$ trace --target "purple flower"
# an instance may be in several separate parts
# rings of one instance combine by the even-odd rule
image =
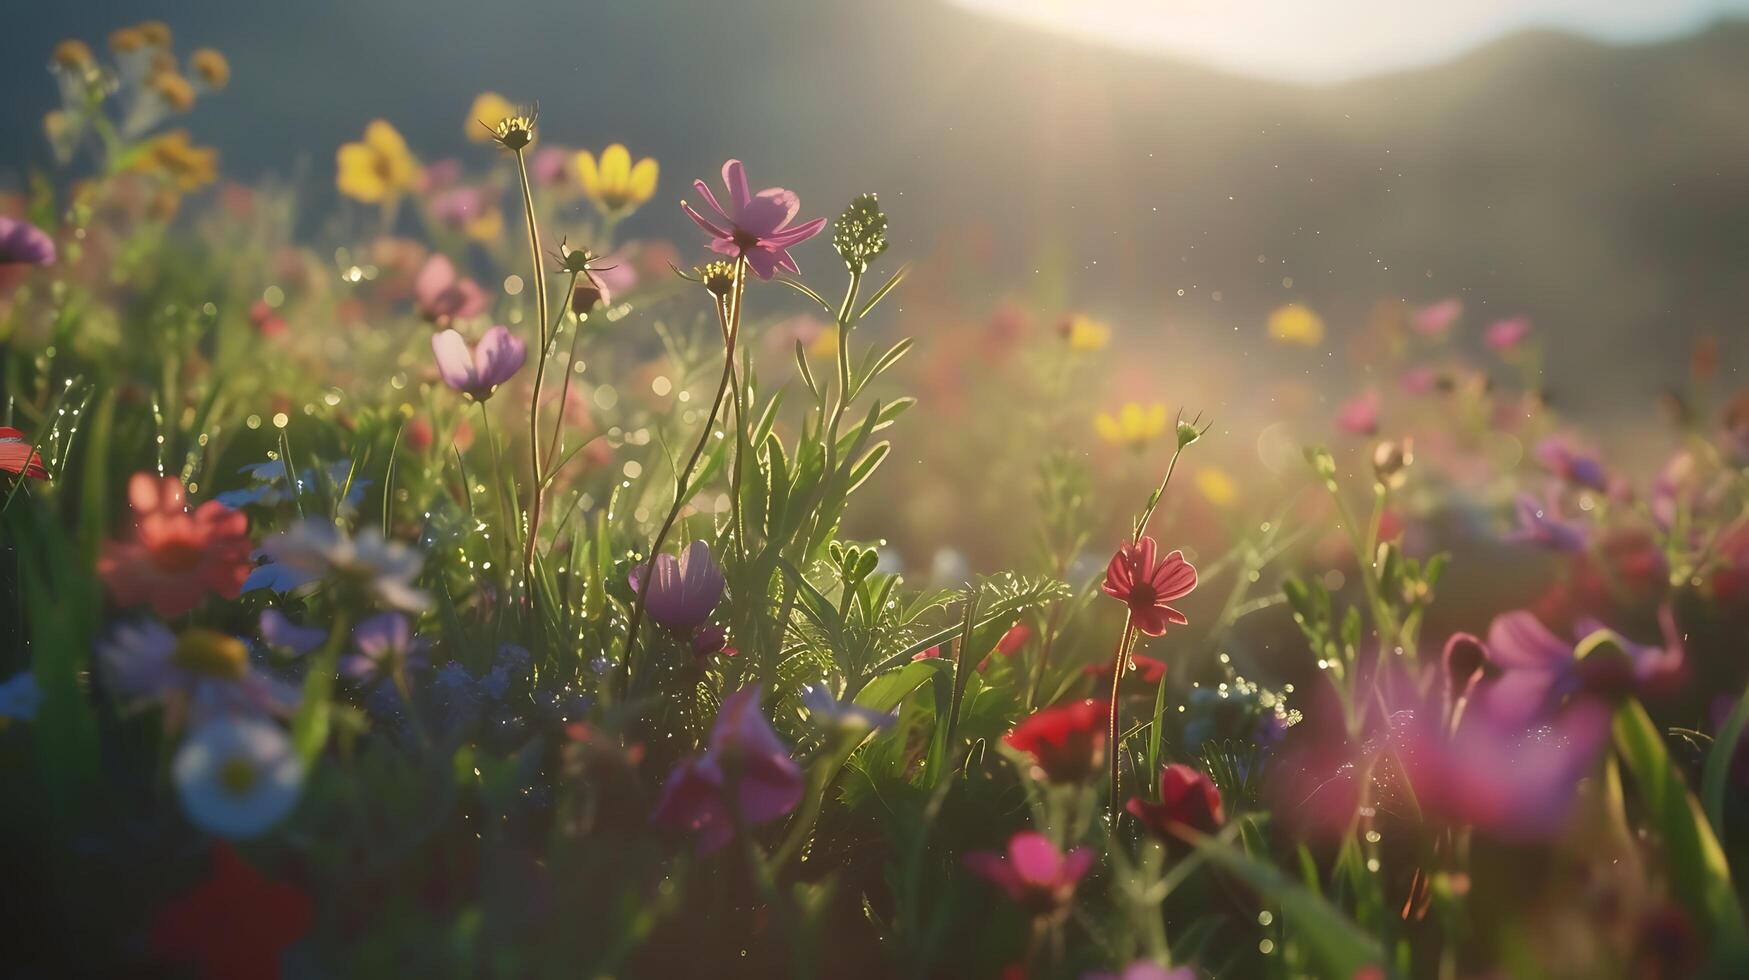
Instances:
[[[1577,522],[1563,519],[1555,503],[1542,503],[1530,494],[1521,494],[1516,498],[1515,507],[1518,527],[1507,536],[1508,541],[1537,544],[1558,552],[1579,552],[1584,550],[1587,538],[1584,527]]]
[[[0,215],[0,267],[15,265],[44,266],[55,263],[57,254],[54,242],[48,233],[28,222]]]
[[[1484,342],[1487,347],[1498,353],[1505,353],[1516,349],[1530,333],[1532,325],[1529,317],[1518,316],[1494,322],[1484,331]]]
[[[495,192],[486,188],[474,186],[459,186],[441,192],[433,197],[430,204],[432,216],[447,227],[456,230],[465,229],[470,223],[488,215],[497,204]]]
[[[460,276],[451,260],[440,254],[434,254],[428,259],[417,274],[414,285],[415,302],[420,316],[433,323],[447,326],[452,320],[469,318],[484,313],[488,304],[487,296],[481,287],[471,279]]]
[[[321,645],[326,638],[326,631],[315,627],[305,627],[297,625],[276,608],[270,607],[261,612],[258,623],[259,632],[263,640],[268,646],[297,655],[303,655]]]
[[[755,194],[750,193],[743,163],[732,159],[724,164],[722,175],[729,194],[731,209],[724,209],[702,179],[694,182],[695,188],[722,222],[721,226],[708,220],[683,200],[681,207],[712,239],[710,249],[724,255],[745,259],[758,278],[769,280],[779,269],[794,274],[800,272],[787,250],[817,234],[825,224],[825,218],[816,219],[794,227],[789,227],[799,208],[799,198],[793,192],[780,188],[767,188]]]
[[[489,328],[471,351],[461,334],[452,328],[433,334],[432,345],[439,372],[446,384],[481,401],[490,397],[496,387],[509,379],[523,365],[526,355],[526,344],[512,335],[506,327],[500,325]]]
[[[722,570],[711,557],[708,546],[703,540],[695,540],[679,558],[664,553],[656,556],[650,590],[646,600],[646,611],[652,620],[676,633],[691,634],[704,625],[723,596],[725,581]],[[643,592],[641,567],[628,576],[633,592]]]
[[[854,731],[878,730],[891,724],[896,720],[897,712],[881,712],[857,704],[853,701],[839,701],[824,682],[803,689],[800,698],[801,704],[807,709],[812,720],[817,724],[827,727],[836,727]]]
[[[1567,698],[1589,696],[1608,698],[1663,689],[1673,682],[1683,670],[1684,654],[1669,607],[1659,613],[1665,641],[1662,647],[1640,644],[1614,633],[1595,620],[1581,619],[1575,625],[1575,640],[1581,642],[1599,632],[1608,632],[1614,645],[1593,651],[1583,658],[1577,656],[1576,642],[1559,637],[1526,609],[1496,616],[1482,647],[1484,676],[1474,688],[1472,713],[1481,712],[1509,724],[1529,725],[1553,712]]]
[[[1018,832],[1010,839],[1006,856],[992,851],[975,851],[964,855],[963,864],[967,869],[997,885],[1019,906],[1036,916],[1051,916],[1067,910],[1080,880],[1093,865],[1096,854],[1089,848],[1078,848],[1065,855],[1043,834],[1033,831]]]
[[[364,684],[380,676],[385,669],[392,669],[398,661],[404,661],[413,650],[414,642],[411,624],[405,616],[394,612],[385,612],[365,619],[353,631],[353,642],[358,652],[345,658],[340,665],[341,673],[355,683]]]
[[[732,804],[742,826],[761,824],[787,814],[801,801],[804,780],[800,769],[760,711],[758,686],[743,688],[724,699],[708,739],[706,751],[679,762],[670,773],[651,818],[656,825],[695,832],[700,853],[718,850],[732,839],[736,822],[729,809]]]
[[[1602,464],[1596,457],[1581,452],[1567,440],[1558,436],[1552,436],[1539,443],[1535,450],[1537,460],[1562,479],[1574,485],[1598,491],[1605,491],[1608,487],[1607,477]]]

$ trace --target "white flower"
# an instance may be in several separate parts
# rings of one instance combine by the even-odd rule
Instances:
[[[27,670],[0,684],[0,720],[11,719],[33,721],[43,696],[33,674]]]
[[[278,726],[261,718],[231,716],[211,720],[191,730],[173,760],[173,777],[183,809],[193,823],[219,836],[235,839],[255,837],[283,819],[295,805],[300,793],[303,769],[290,740]]]
[[[386,538],[376,528],[366,528],[350,538],[329,521],[306,519],[295,523],[285,532],[263,543],[262,551],[277,564],[300,575],[355,583],[387,607],[420,613],[430,605],[429,595],[411,585],[422,568],[422,556],[414,549]]]

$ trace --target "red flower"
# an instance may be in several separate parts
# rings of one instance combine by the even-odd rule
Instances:
[[[168,618],[189,612],[210,592],[236,600],[252,568],[246,516],[216,501],[208,501],[191,513],[186,510],[183,486],[175,477],[156,478],[146,473],[137,473],[129,483],[129,499],[136,516],[136,533],[131,540],[106,542],[96,568],[119,604],[149,603],[159,615]]]
[[[298,888],[268,880],[244,862],[226,843],[214,847],[213,870],[209,878],[159,910],[150,929],[152,953],[164,959],[198,964],[200,975],[210,978],[278,978],[282,951],[306,934],[312,918],[309,898]]]
[[[1132,653],[1130,657],[1131,665],[1143,682],[1149,685],[1159,684],[1164,678],[1168,668],[1166,663],[1158,659],[1141,654]],[[1083,673],[1090,676],[1105,678],[1110,677],[1113,671],[1113,663],[1108,662],[1088,665],[1082,669]]]
[[[1159,778],[1160,803],[1151,803],[1135,797],[1127,801],[1126,810],[1149,830],[1163,839],[1171,839],[1182,835],[1186,828],[1203,833],[1212,833],[1224,823],[1224,813],[1220,793],[1207,775],[1189,766],[1175,763],[1164,767]]]
[[[32,444],[21,431],[14,428],[0,426],[0,470],[11,474],[46,480],[48,476],[40,455],[33,451]]]
[[[1098,768],[1103,759],[1107,702],[1087,699],[1080,701],[1042,709],[1021,722],[1003,739],[1009,746],[1032,756],[1039,775],[1053,782],[1070,783],[1083,781]]]
[[[1185,625],[1189,620],[1168,604],[1189,594],[1197,585],[1196,569],[1184,559],[1181,551],[1173,551],[1162,560],[1156,561],[1156,542],[1145,535],[1136,542],[1123,545],[1109,563],[1103,591],[1129,605],[1134,626],[1146,635],[1157,636],[1165,634],[1168,624]]]

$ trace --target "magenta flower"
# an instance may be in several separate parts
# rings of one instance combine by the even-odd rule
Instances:
[[[1560,478],[1571,484],[1601,492],[1608,490],[1608,479],[1602,463],[1597,457],[1583,452],[1566,439],[1559,436],[1552,436],[1539,443],[1534,452],[1536,459]]]
[[[646,610],[651,619],[674,632],[690,635],[704,625],[723,596],[725,581],[722,570],[712,558],[707,543],[697,539],[679,558],[664,553],[655,558],[651,589],[646,601]],[[641,566],[628,576],[633,592],[643,592]]]
[[[48,233],[28,222],[0,215],[0,268],[13,265],[44,266],[52,264],[56,261],[56,249],[52,238]]]
[[[1169,604],[1190,594],[1197,586],[1197,570],[1183,558],[1182,551],[1175,550],[1163,559],[1156,560],[1157,546],[1154,539],[1144,536],[1137,542],[1125,542],[1110,561],[1102,591],[1128,605],[1135,629],[1149,636],[1164,635],[1169,625],[1187,625],[1187,617]]]
[[[1417,310],[1412,314],[1411,325],[1415,331],[1425,336],[1443,336],[1462,314],[1463,308],[1462,301],[1456,298],[1449,298]]]
[[[1491,624],[1486,643],[1479,646],[1484,659],[1483,675],[1474,689],[1472,715],[1479,711],[1509,724],[1530,725],[1551,714],[1568,698],[1607,700],[1630,693],[1656,692],[1672,685],[1682,674],[1685,654],[1668,606],[1659,614],[1665,640],[1662,647],[1636,643],[1615,633],[1611,636],[1618,651],[1600,650],[1584,658],[1577,657],[1576,644],[1606,627],[1593,619],[1578,620],[1572,641],[1558,636],[1529,611],[1522,610],[1501,614]]]
[[[1094,852],[1087,848],[1078,848],[1065,855],[1043,834],[1033,831],[1024,831],[1015,834],[1010,840],[1006,856],[992,851],[974,851],[963,856],[965,868],[999,886],[1012,901],[1035,916],[1051,916],[1067,910],[1079,882],[1095,862]]]
[[[441,326],[447,326],[452,320],[469,318],[484,313],[488,305],[488,299],[482,288],[471,279],[460,276],[451,260],[440,254],[434,254],[423,264],[414,282],[415,303],[420,317]]]
[[[1515,507],[1518,527],[1507,536],[1510,541],[1536,544],[1555,551],[1576,553],[1584,550],[1587,538],[1584,526],[1574,521],[1564,519],[1554,501],[1545,504],[1529,494],[1521,494],[1516,498]]]
[[[758,278],[768,280],[779,270],[795,274],[800,272],[787,249],[812,237],[825,225],[825,218],[815,219],[794,227],[789,226],[799,209],[799,198],[792,191],[773,187],[751,194],[742,162],[731,159],[724,164],[722,175],[729,194],[731,209],[724,209],[704,182],[696,179],[694,186],[721,221],[720,225],[706,218],[683,200],[681,207],[711,238],[710,249],[724,255],[745,259]]]
[[[526,356],[526,343],[512,335],[506,326],[491,326],[471,351],[460,333],[453,329],[442,330],[432,336],[432,345],[439,372],[446,384],[481,401],[490,397],[496,387],[511,378],[523,364]]]
[[[1149,960],[1137,960],[1127,965],[1119,972],[1094,971],[1082,974],[1081,980],[1197,980],[1196,971],[1190,967],[1167,968]]]
[[[696,833],[700,853],[716,851],[733,839],[736,821],[729,807],[734,806],[741,826],[759,825],[787,814],[802,800],[804,777],[787,749],[760,711],[758,686],[743,688],[724,699],[703,752],[678,763],[670,773],[651,818],[656,825]]]
[[[1336,424],[1339,429],[1350,434],[1365,437],[1375,435],[1379,428],[1380,396],[1376,390],[1369,389],[1342,404],[1336,417]]]
[[[1484,331],[1484,342],[1487,347],[1498,353],[1506,353],[1516,349],[1530,333],[1532,324],[1528,317],[1518,316],[1494,322]]]

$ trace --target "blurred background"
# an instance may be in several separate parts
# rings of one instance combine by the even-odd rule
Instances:
[[[1749,351],[1749,126],[1749,0],[1460,0],[1410,5],[1378,0],[893,0],[871,4],[798,0],[454,3],[443,0],[313,0],[280,4],[102,1],[11,10],[0,73],[1,181],[49,161],[39,117],[57,98],[44,60],[62,36],[100,40],[114,27],[148,15],[171,23],[183,45],[214,45],[229,54],[236,76],[226,97],[202,102],[187,122],[197,139],[220,147],[228,178],[287,177],[303,191],[312,234],[336,207],[332,152],[377,116],[391,120],[422,158],[485,152],[462,141],[465,107],[485,89],[539,105],[545,130],[573,147],[622,142],[662,163],[659,197],[635,219],[637,236],[675,238],[690,262],[696,237],[672,201],[731,155],[746,159],[755,182],[797,189],[806,215],[835,214],[854,193],[877,190],[892,217],[893,258],[914,262],[919,274],[870,332],[919,335],[936,410],[973,390],[992,349],[972,343],[926,346],[956,330],[1043,331],[1080,312],[1112,327],[1113,366],[1094,393],[1113,409],[1128,399],[1204,410],[1230,448],[1325,438],[1340,403],[1365,387],[1395,386],[1375,356],[1379,319],[1454,297],[1465,307],[1454,344],[1479,350],[1482,327],[1507,316],[1529,316],[1545,345],[1531,384],[1568,415],[1622,434],[1651,423],[1658,394],[1682,382],[1697,338],[1717,338],[1720,380],[1738,387]],[[1326,331],[1317,345],[1271,344],[1267,318],[1288,302],[1317,311]],[[883,482],[939,466],[952,441],[895,458]],[[804,272],[835,279],[836,261],[820,241],[799,252]],[[1300,428],[1265,432],[1285,415]]]

